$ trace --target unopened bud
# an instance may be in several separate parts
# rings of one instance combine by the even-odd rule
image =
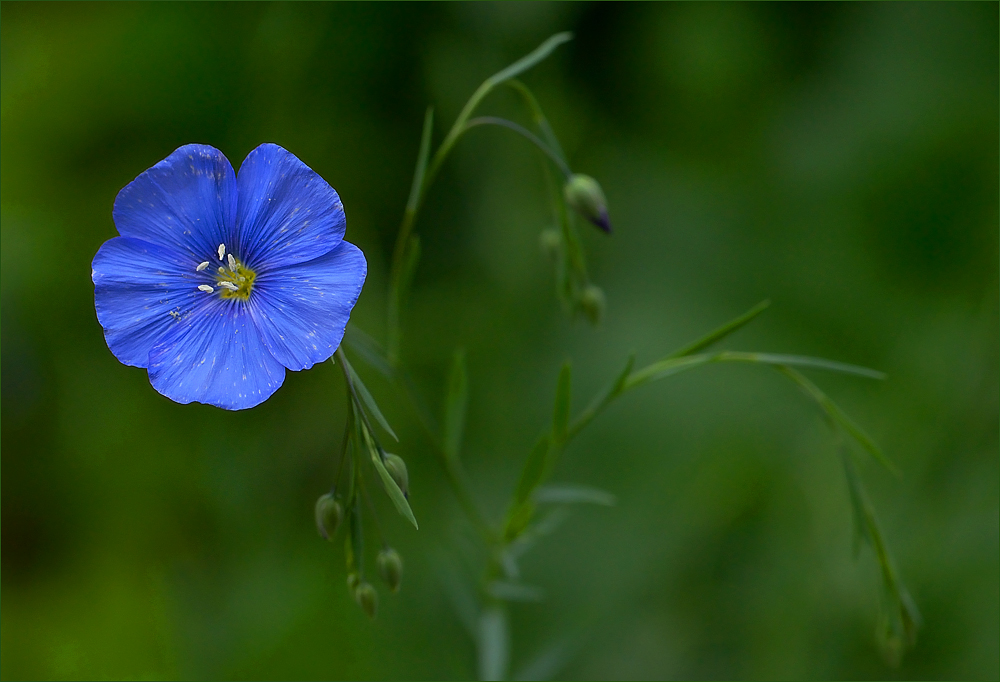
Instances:
[[[380,576],[392,592],[397,592],[400,586],[403,566],[401,558],[396,550],[389,548],[381,551],[377,557],[377,567]]]
[[[374,619],[376,615],[378,599],[377,593],[372,585],[366,582],[360,582],[354,589],[354,597],[356,601],[362,609],[370,618]]]
[[[600,287],[590,284],[581,293],[579,301],[581,308],[592,324],[597,325],[602,319],[606,304],[605,295]]]
[[[347,584],[348,590],[350,594],[354,595],[356,589],[360,583],[360,577],[357,572],[352,572],[347,574]]]
[[[606,199],[600,184],[590,176],[582,174],[575,174],[564,184],[564,196],[567,204],[583,217],[606,232],[611,233],[611,226],[609,218]]]
[[[386,453],[384,460],[383,459],[386,469],[397,485],[404,496],[408,498],[408,475],[407,468],[404,461],[400,456],[390,453]]]
[[[342,506],[334,497],[330,492],[321,496],[317,501],[315,507],[315,519],[318,531],[321,537],[327,540],[331,540],[343,518],[344,511]]]
[[[541,249],[547,257],[554,259],[558,256],[562,242],[562,238],[558,230],[548,228],[543,230],[540,234],[539,240]]]

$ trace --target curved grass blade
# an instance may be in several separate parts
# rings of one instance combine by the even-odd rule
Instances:
[[[573,38],[573,34],[569,32],[561,32],[550,37],[532,52],[490,77],[494,85],[500,84],[528,70],[546,58],[558,47]]]
[[[706,335],[669,355],[663,359],[678,358],[694,354],[708,347],[730,335],[750,322],[770,306],[770,300],[764,300],[759,303],[742,315],[714,330]]]
[[[412,184],[406,207],[406,211],[415,212],[418,207],[429,157],[433,125],[433,107],[428,107],[425,113],[420,145]]]

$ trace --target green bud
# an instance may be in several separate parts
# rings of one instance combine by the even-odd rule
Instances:
[[[562,237],[558,230],[547,228],[540,233],[540,246],[544,254],[549,258],[554,259],[558,256],[562,243]]]
[[[595,285],[588,285],[583,291],[580,296],[579,302],[581,308],[592,324],[597,325],[602,319],[606,304],[605,295],[601,288]]]
[[[370,618],[374,619],[376,615],[378,599],[377,593],[372,585],[366,582],[360,582],[354,589],[354,597],[356,601],[362,609]]]
[[[384,464],[386,469],[406,498],[408,498],[408,475],[407,468],[403,459],[397,455],[390,453],[386,453],[384,460]]]
[[[360,576],[355,572],[350,572],[347,576],[347,586],[350,593],[354,595],[357,588],[360,583]]]
[[[381,551],[377,557],[377,566],[379,574],[383,580],[392,592],[398,592],[400,586],[403,566],[401,558],[396,550],[389,548]]]
[[[574,174],[564,186],[564,196],[567,204],[583,217],[608,233],[612,232],[608,213],[607,202],[601,187],[595,179],[587,175],[581,174]]]
[[[321,496],[317,501],[315,507],[315,519],[318,531],[321,537],[327,540],[331,540],[343,518],[344,511],[342,506],[334,497],[330,492]]]

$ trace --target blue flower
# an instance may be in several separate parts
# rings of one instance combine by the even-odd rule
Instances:
[[[254,407],[270,397],[283,382],[286,368],[298,371],[330,358],[341,342],[347,322],[365,280],[368,265],[360,249],[345,241],[345,214],[336,190],[291,153],[274,144],[263,144],[248,154],[237,175],[223,153],[206,145],[185,145],[129,183],[117,196],[112,214],[120,236],[103,243],[92,264],[96,312],[110,350],[123,364],[146,368],[153,388],[178,403],[201,402],[232,410]]]

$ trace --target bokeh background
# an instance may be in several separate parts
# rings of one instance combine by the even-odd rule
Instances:
[[[94,313],[89,263],[101,243],[116,234],[110,212],[117,190],[183,143],[207,143],[222,149],[235,164],[265,140],[284,145],[337,187],[347,210],[349,239],[364,248],[371,273],[352,320],[378,339],[383,335],[387,260],[409,186],[425,105],[436,106],[438,141],[478,82],[560,30],[573,30],[577,38],[524,77],[545,108],[574,168],[601,179],[617,232],[583,234],[594,278],[608,293],[608,313],[598,329],[563,315],[537,236],[549,221],[538,154],[504,130],[479,128],[463,139],[435,185],[419,224],[424,251],[405,325],[405,356],[422,390],[437,405],[453,348],[468,353],[472,396],[464,457],[482,507],[497,519],[533,437],[546,425],[559,364],[573,359],[577,409],[616,372],[633,349],[643,365],[769,297],[773,308],[726,344],[731,348],[819,355],[885,370],[887,382],[813,375],[880,443],[905,473],[899,480],[873,464],[862,470],[900,570],[926,620],[917,644],[898,669],[887,667],[876,642],[878,578],[870,551],[852,556],[850,506],[831,437],[813,406],[774,371],[720,365],[645,387],[616,404],[571,446],[555,478],[601,486],[619,497],[614,509],[586,508],[524,561],[525,580],[546,590],[545,602],[513,607],[513,674],[576,678],[998,678],[998,9],[996,3],[556,4],[2,3],[2,15],[2,598],[0,677],[13,678],[467,678],[476,674],[472,643],[448,597],[456,551],[467,535],[452,496],[411,415],[376,373],[358,365],[402,439],[398,449],[409,463],[418,533],[379,498],[382,526],[407,563],[402,593],[382,596],[379,619],[369,622],[346,593],[342,550],[315,537],[312,503],[330,484],[344,417],[342,379],[330,364],[290,376],[273,399],[247,413],[173,404],[150,388],[144,371],[120,365],[108,351]],[[528,120],[509,92],[489,98],[482,111]],[[564,655],[531,669],[537,655],[560,641]]]

